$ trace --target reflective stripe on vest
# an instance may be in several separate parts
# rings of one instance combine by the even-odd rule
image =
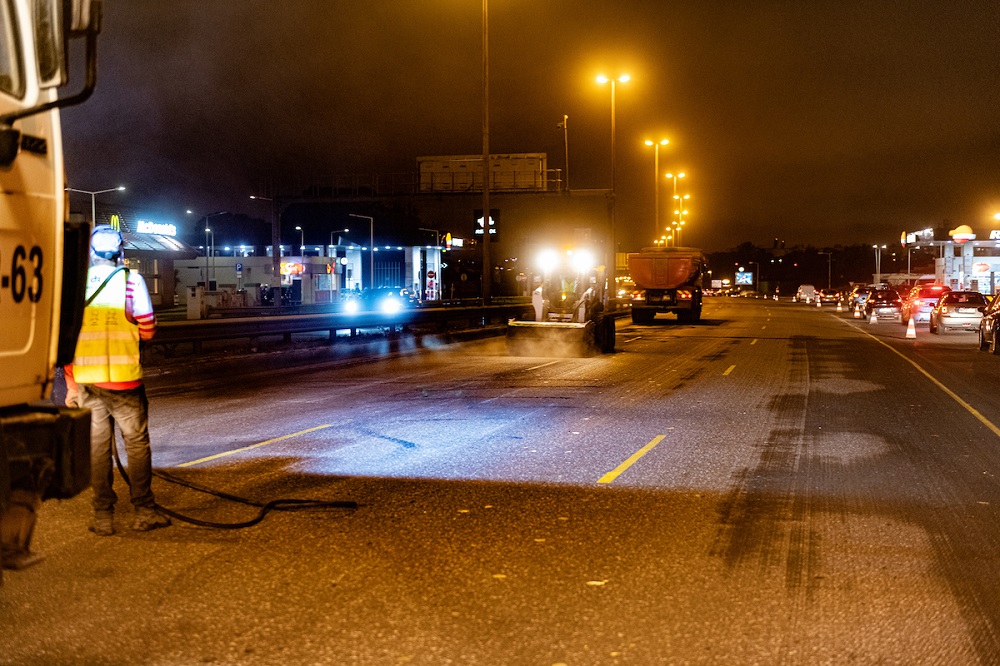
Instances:
[[[118,271],[85,309],[81,331],[77,344],[73,365],[75,380],[81,384],[136,381],[142,378],[139,348],[139,334],[137,325],[129,322],[126,315],[127,271]],[[91,297],[115,268],[111,266],[95,266],[90,269],[88,276],[87,297]]]

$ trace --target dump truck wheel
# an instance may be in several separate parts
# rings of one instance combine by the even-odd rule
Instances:
[[[612,317],[600,317],[597,322],[596,335],[598,343],[601,353],[610,353],[614,351],[616,342],[616,334],[615,319]]]
[[[638,309],[633,308],[631,313],[632,321],[633,323],[646,325],[651,324],[655,316],[655,312],[650,310]]]

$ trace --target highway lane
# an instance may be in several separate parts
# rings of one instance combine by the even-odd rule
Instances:
[[[997,663],[998,647],[998,448],[996,396],[1000,359],[976,351],[973,334],[905,339],[903,326],[853,320],[848,314],[782,302],[711,299],[701,325],[681,325],[669,319],[647,328],[619,321],[619,352],[591,359],[511,358],[499,339],[436,347],[404,343],[383,359],[334,359],[282,371],[276,358],[247,358],[212,375],[157,374],[149,381],[155,465],[198,483],[263,500],[286,496],[358,501],[359,509],[273,514],[251,530],[223,531],[181,526],[141,535],[126,532],[104,540],[85,533],[89,497],[44,505],[35,544],[50,557],[42,566],[9,576],[0,598],[0,663],[352,663],[367,664],[844,663]],[[177,510],[216,520],[245,520],[253,511],[156,480],[159,501]]]

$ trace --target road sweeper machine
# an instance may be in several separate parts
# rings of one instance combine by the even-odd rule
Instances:
[[[96,84],[96,37],[101,25],[99,0],[4,0],[0,2],[0,323],[0,557],[3,568],[19,569],[40,559],[29,548],[37,513],[43,499],[72,497],[90,485],[90,414],[88,410],[57,407],[48,399],[58,366],[71,362],[83,314],[89,255],[90,225],[85,221],[69,223],[59,109],[86,100]],[[79,93],[60,97],[59,90],[67,83],[69,68],[67,61],[70,36],[86,39],[86,81]]]
[[[627,254],[627,265],[630,276],[635,285],[631,302],[631,320],[637,324],[651,324],[657,313],[675,313],[679,321],[688,323],[700,321],[702,306],[702,278],[708,264],[701,249],[686,247],[646,247],[639,252]]]
[[[532,292],[532,315],[530,319],[510,319],[507,329],[507,347],[510,354],[521,356],[550,356],[569,357],[588,356],[615,351],[615,318],[605,311],[607,280],[605,267],[597,265],[592,253],[584,249],[559,253],[547,250],[540,254],[537,262],[540,272],[536,277],[538,285]]]

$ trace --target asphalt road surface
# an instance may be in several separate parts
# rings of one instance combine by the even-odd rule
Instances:
[[[32,569],[7,574],[0,596],[0,664],[505,664],[551,666],[622,664],[1000,664],[1000,405],[1000,358],[978,351],[975,333],[932,336],[921,326],[914,341],[898,323],[871,324],[828,307],[722,298],[707,301],[702,323],[682,326],[670,316],[646,327],[619,320],[617,353],[593,358],[510,357],[501,337],[445,346],[402,339],[378,357],[337,358],[334,354],[265,352],[220,362],[148,368],[154,467],[189,482],[263,503],[280,497],[353,502],[359,507],[271,512],[254,527],[226,530],[182,524],[148,533],[131,533],[127,489],[120,483],[116,535],[102,539],[88,532],[91,494],[43,506],[33,546],[48,558]],[[153,485],[161,505],[201,520],[240,523],[259,510],[156,478]]]

